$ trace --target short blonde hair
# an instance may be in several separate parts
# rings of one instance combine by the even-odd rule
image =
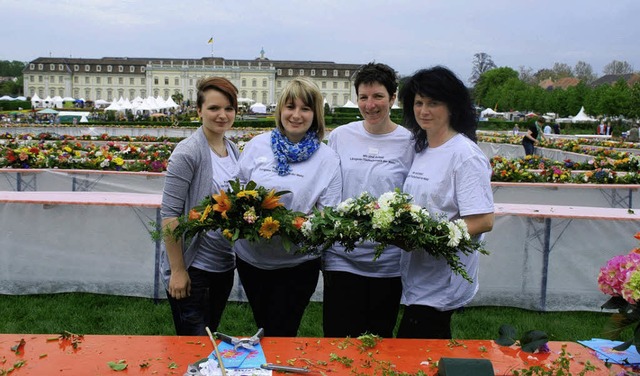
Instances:
[[[323,140],[325,131],[324,108],[324,100],[318,86],[311,80],[305,77],[296,77],[285,86],[279,98],[275,112],[275,120],[277,129],[284,133],[284,128],[281,123],[281,111],[287,103],[293,102],[298,98],[306,105],[312,108],[314,114],[314,118],[310,130],[316,131],[318,140]]]

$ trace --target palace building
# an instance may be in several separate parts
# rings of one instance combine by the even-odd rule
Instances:
[[[198,59],[187,59],[108,57],[97,59],[40,57],[28,63],[24,70],[24,96],[32,97],[36,94],[41,98],[58,96],[95,101],[101,99],[111,102],[122,97],[132,100],[137,97],[145,98],[149,96],[168,98],[175,94],[181,93],[184,100],[194,101],[196,97],[196,84],[199,79],[210,76],[220,76],[228,78],[239,89],[239,97],[246,98],[268,105],[276,103],[282,89],[288,81],[297,76],[307,76],[315,81],[329,106],[343,106],[347,101],[356,99],[353,84],[354,73],[362,64],[345,64],[326,61],[293,61],[271,60],[266,58],[263,50],[258,58],[251,60],[226,59],[219,57],[206,57]]]

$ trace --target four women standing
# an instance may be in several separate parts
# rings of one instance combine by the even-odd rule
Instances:
[[[225,79],[212,78],[204,81],[198,92],[198,113],[203,117],[203,126],[193,135],[179,144],[170,160],[163,199],[163,225],[172,228],[177,217],[185,213],[207,195],[226,187],[225,182],[238,176],[244,184],[251,180],[270,189],[290,191],[280,199],[287,209],[308,213],[314,208],[337,205],[340,201],[368,192],[374,196],[400,188],[413,196],[416,204],[426,207],[431,213],[444,215],[450,220],[463,218],[471,235],[478,239],[494,225],[489,161],[475,144],[475,114],[466,86],[447,69],[440,67],[419,71],[408,80],[400,92],[404,108],[405,128],[391,121],[390,110],[396,98],[397,80],[394,70],[384,64],[369,63],[357,72],[355,82],[359,110],[364,120],[342,125],[330,133],[328,146],[322,142],[325,130],[322,94],[310,79],[294,78],[284,89],[276,107],[276,129],[257,136],[247,143],[236,164],[237,149],[223,137],[231,126],[237,109],[237,91],[221,84]],[[336,244],[323,255],[324,294],[323,299],[324,334],[328,337],[356,337],[366,332],[392,338],[401,301],[406,306],[397,337],[451,338],[450,319],[454,310],[468,303],[477,291],[478,254],[460,257],[474,283],[452,273],[445,261],[420,251],[406,252],[395,246],[387,247],[381,257],[374,262],[374,243],[363,243],[348,254]],[[295,249],[285,250],[281,240],[276,236],[268,241],[252,242],[237,240],[234,248],[238,273],[258,327],[264,328],[266,336],[296,336],[303,313],[317,285],[321,264],[320,255],[294,255]],[[218,231],[196,238],[189,247],[165,238],[167,251],[163,270],[178,334],[202,334],[205,325],[216,328],[233,282],[234,254]]]

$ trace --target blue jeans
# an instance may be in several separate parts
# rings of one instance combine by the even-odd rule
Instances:
[[[525,155],[534,155],[535,151],[534,144],[531,142],[523,142],[524,149],[525,151]]]
[[[191,292],[189,297],[178,300],[170,296],[167,291],[167,295],[170,305],[177,335],[192,336],[197,336],[208,335],[204,327],[208,327],[212,332],[217,330],[220,321],[233,285],[234,277],[234,270],[220,273],[208,272],[192,267],[187,270],[191,281]]]

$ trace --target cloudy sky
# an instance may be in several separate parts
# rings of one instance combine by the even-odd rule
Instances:
[[[579,60],[591,64],[596,74],[601,75],[603,67],[613,60],[626,61],[640,71],[640,1],[636,0],[372,0],[96,0],[0,0],[3,33],[0,60],[28,61],[46,56],[83,58],[118,57],[197,58],[213,55],[230,59],[254,59],[263,47],[267,57],[276,60],[317,60],[356,64],[376,61],[392,65],[401,75],[408,75],[418,69],[438,64],[448,66],[465,81],[470,78],[474,53],[488,53],[497,66],[530,67],[535,71],[552,67],[556,61],[574,66]],[[214,44],[206,44],[213,35]]]

